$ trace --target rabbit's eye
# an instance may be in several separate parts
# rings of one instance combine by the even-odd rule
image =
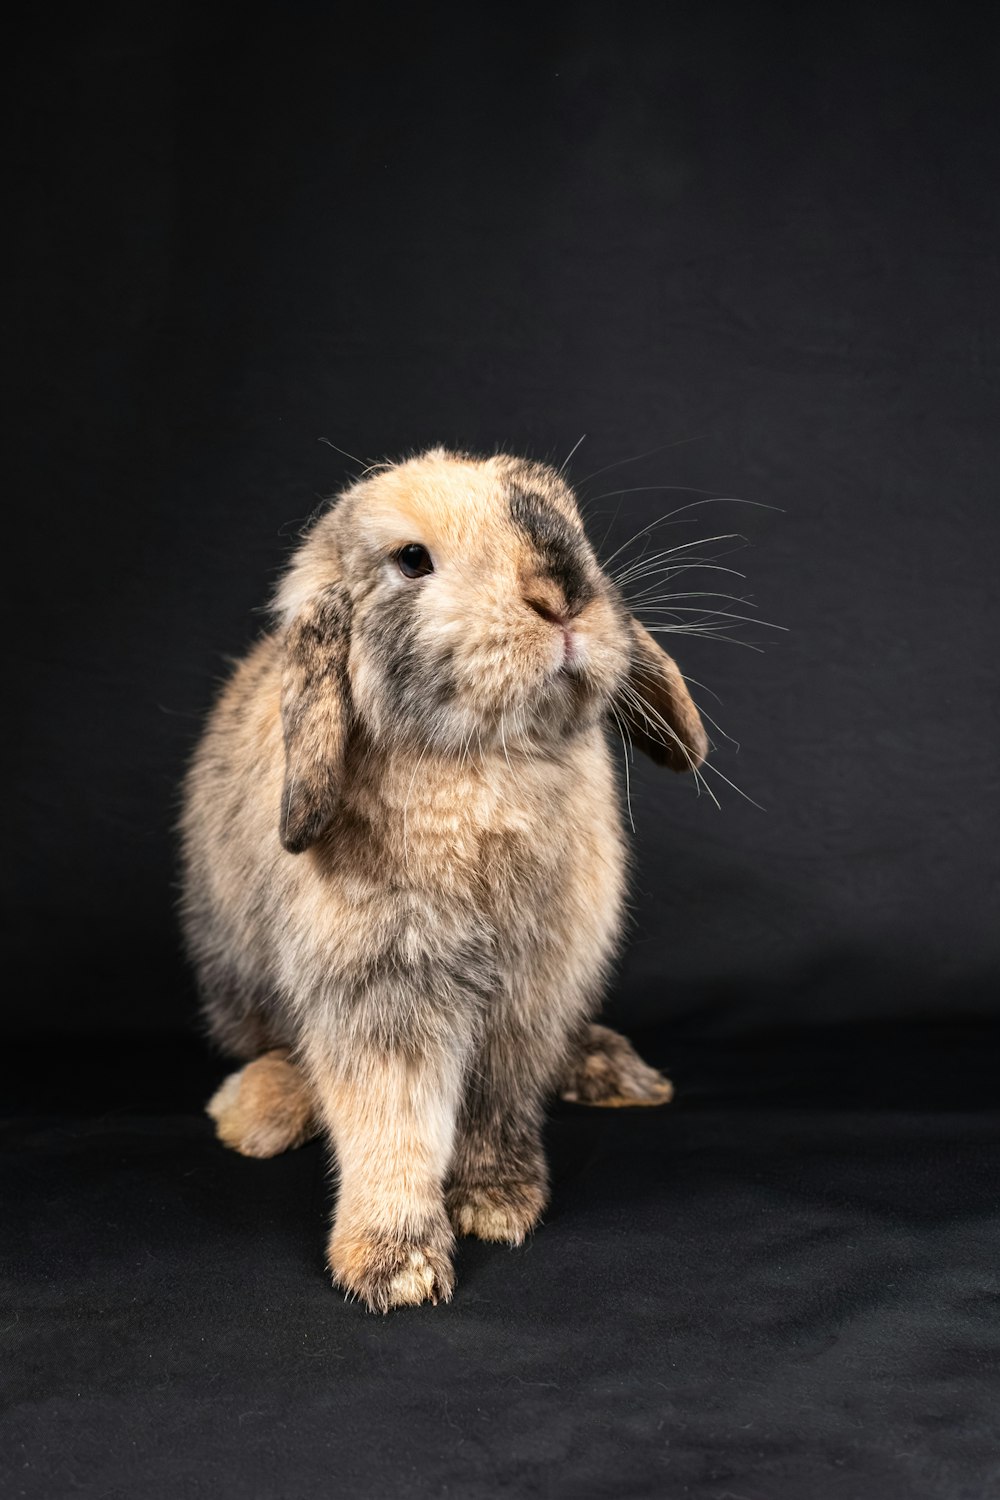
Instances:
[[[397,552],[396,557],[397,563],[401,572],[406,578],[413,579],[425,576],[434,571],[434,566],[429,552],[423,545],[413,543],[405,546]]]

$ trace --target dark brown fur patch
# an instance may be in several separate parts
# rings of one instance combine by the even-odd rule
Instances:
[[[280,814],[280,838],[286,850],[299,854],[317,840],[332,818],[339,792],[348,732],[349,698],[346,669],[349,646],[349,608],[343,591],[334,586],[287,626],[284,643],[285,662],[282,684],[281,710],[286,754],[286,770]]]
[[[456,1232],[518,1245],[536,1225],[548,1201],[548,1174],[538,1125],[518,1122],[489,1109],[477,1110],[475,1105],[466,1112],[447,1191],[446,1205]]]
[[[576,528],[559,509],[543,496],[514,487],[510,493],[509,508],[512,521],[530,542],[538,558],[541,571],[556,582],[563,593],[569,613],[574,614],[595,595],[591,579],[587,545],[583,533]]]
[[[531,1040],[512,1026],[504,1036],[493,1035],[476,1057],[467,1087],[445,1202],[457,1233],[517,1244],[534,1228],[548,1200],[548,1174],[541,1136],[543,1094],[525,1087],[526,1074],[530,1074],[530,1059],[525,1056]]]

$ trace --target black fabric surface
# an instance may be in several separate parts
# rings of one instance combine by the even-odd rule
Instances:
[[[348,1303],[328,1286],[322,1256],[332,1181],[318,1144],[270,1162],[247,1161],[220,1148],[193,1106],[218,1071],[200,1050],[175,1043],[129,1052],[69,1050],[54,1060],[43,1105],[63,1112],[23,1117],[3,1127],[2,1189],[12,1252],[4,1266],[4,1384],[13,1400],[3,1424],[0,1483],[10,1497],[105,1496],[690,1496],[713,1500],[986,1500],[1000,1491],[997,1385],[1000,1351],[1000,1120],[994,1106],[997,1046],[978,1026],[836,1031],[820,1039],[778,1035],[738,1048],[674,1039],[668,1060],[652,1035],[638,1038],[652,1058],[671,1062],[680,1098],[666,1110],[600,1111],[558,1106],[548,1129],[555,1193],[544,1224],[521,1250],[462,1241],[454,1303],[378,1317]],[[108,1107],[101,1115],[74,1113],[82,1058]]]
[[[27,1500],[539,1495],[714,1500],[993,1500],[1000,1495],[1000,776],[997,678],[1000,436],[997,16],[964,6],[599,3],[411,7],[96,2],[21,9],[6,32],[3,329],[5,507],[2,941],[4,1046],[0,1050],[0,1494]],[[521,1251],[463,1243],[454,1304],[374,1318],[330,1290],[322,1263],[333,1185],[319,1144],[271,1163],[245,1162],[216,1145],[201,1108],[226,1067],[201,1046],[174,914],[176,786],[227,657],[243,652],[300,526],[359,464],[437,443],[563,460],[585,432],[569,467],[602,558],[650,528],[657,545],[736,530],[753,545],[721,560],[748,573],[732,587],[789,632],[751,631],[764,656],[693,635],[674,643],[700,704],[722,724],[710,772],[723,809],[638,761],[630,770],[635,856],[630,932],[607,1015],[678,1083],[677,1104],[651,1112],[552,1111],[553,1202],[543,1227]],[[698,527],[659,530],[658,517],[699,498]]]

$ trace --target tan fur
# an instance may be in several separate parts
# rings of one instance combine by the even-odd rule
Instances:
[[[450,1296],[453,1229],[518,1242],[536,1222],[549,1192],[539,1130],[546,1097],[573,1079],[599,1103],[652,1101],[665,1084],[626,1047],[601,1068],[584,1044],[620,934],[626,860],[604,720],[612,704],[668,763],[696,764],[704,752],[700,723],[673,662],[637,630],[587,544],[571,493],[553,470],[507,458],[474,460],[437,450],[359,482],[319,521],[299,551],[277,595],[278,626],[237,667],[212,716],[188,777],[184,813],[185,925],[214,1035],[238,1057],[272,1052],[226,1082],[209,1106],[223,1140],[259,1155],[318,1116],[335,1150],[341,1185],[328,1258],[336,1281],[375,1309]],[[403,576],[395,554],[412,543],[429,549],[434,572],[415,581]],[[292,1074],[277,1048],[293,1047],[309,1088]]]
[[[297,1147],[315,1135],[319,1128],[312,1093],[301,1070],[290,1061],[286,1050],[276,1048],[227,1078],[206,1106],[207,1112],[214,1121],[219,1139],[226,1145],[246,1156],[267,1158]]]
[[[298,1147],[314,1137],[321,1128],[316,1093],[302,1068],[294,1063],[283,1048],[268,1053],[227,1078],[206,1106],[222,1143],[247,1156],[268,1157]],[[626,1038],[601,1025],[590,1024],[581,1047],[575,1053],[558,1091],[564,1100],[594,1106],[617,1107],[658,1106],[671,1101],[674,1091],[670,1080],[643,1062]],[[496,1206],[486,1203],[481,1217],[476,1205],[466,1199],[454,1209],[453,1218],[459,1232],[513,1241],[524,1238],[511,1214],[497,1215]],[[533,1201],[522,1206],[520,1213],[534,1222],[545,1204]]]
[[[327,1053],[314,1047],[307,1062],[314,1088],[336,1152],[340,1181],[337,1219],[330,1239],[328,1260],[336,1282],[383,1310],[411,1301],[449,1299],[454,1282],[449,1268],[453,1235],[443,1208],[444,1177],[451,1154],[462,1078],[460,1061],[443,1050],[433,1064],[403,1056],[369,1056],[359,1061],[356,1071],[330,1067]]]

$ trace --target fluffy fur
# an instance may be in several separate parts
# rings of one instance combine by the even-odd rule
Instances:
[[[591,1024],[621,931],[625,854],[606,728],[612,710],[625,720],[636,743],[675,770],[698,765],[707,747],[700,721],[676,666],[630,615],[588,544],[571,490],[552,468],[501,456],[482,460],[438,449],[362,478],[319,519],[294,557],[277,596],[275,625],[238,666],[215,707],[185,782],[183,924],[214,1038],[247,1066],[227,1080],[208,1107],[224,1142],[251,1155],[271,1155],[322,1129],[334,1148],[341,1183],[328,1256],[335,1281],[376,1310],[451,1296],[454,1231],[517,1244],[535,1224],[547,1200],[547,1176],[540,1135],[544,1102],[555,1090],[588,1103],[663,1102],[670,1086],[639,1060],[625,1039]],[[414,543],[426,548],[433,571],[405,577],[399,554]]]

